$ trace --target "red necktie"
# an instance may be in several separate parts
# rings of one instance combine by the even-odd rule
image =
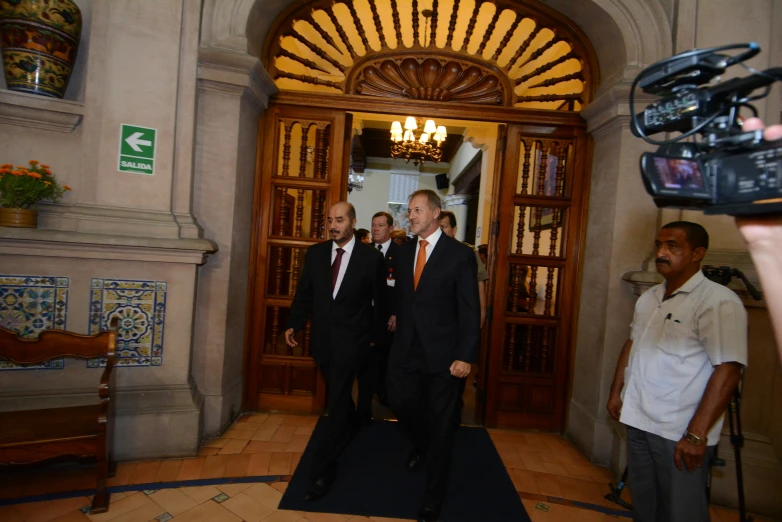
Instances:
[[[342,257],[345,252],[345,250],[341,248],[336,248],[336,254],[337,254],[333,263],[331,266],[332,286],[332,294],[334,291],[338,278],[341,262]]]

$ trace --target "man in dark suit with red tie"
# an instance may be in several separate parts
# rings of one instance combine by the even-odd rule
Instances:
[[[358,377],[359,390],[358,395],[357,413],[361,424],[369,424],[371,420],[371,409],[373,396],[376,392],[381,403],[387,406],[386,379],[388,356],[396,325],[395,299],[394,295],[396,282],[395,265],[399,247],[391,238],[391,234],[394,229],[393,224],[393,218],[389,212],[378,212],[373,216],[371,232],[373,243],[370,245],[384,255],[386,284],[388,323],[388,335],[385,342],[379,343],[372,352],[365,365],[359,370]]]
[[[312,481],[305,494],[305,501],[315,501],[327,494],[336,478],[336,460],[351,440],[356,420],[356,412],[351,393],[357,369],[361,367],[375,344],[383,342],[386,335],[387,323],[384,259],[380,252],[356,240],[354,233],[356,219],[353,204],[339,201],[329,209],[328,224],[332,240],[309,247],[287,323],[285,338],[289,346],[296,346],[295,333],[303,329],[309,315],[312,314],[312,355],[326,379],[328,390],[327,416],[322,419],[325,432],[315,452],[312,465]]]
[[[476,363],[479,351],[480,313],[475,255],[469,247],[441,232],[438,221],[441,204],[439,196],[432,190],[419,190],[412,194],[409,203],[409,214],[412,231],[418,238],[403,245],[397,255],[395,288],[397,327],[389,358],[388,377],[388,392],[390,403],[400,422],[400,427],[411,441],[413,448],[407,463],[408,470],[413,471],[427,460],[427,486],[418,520],[426,522],[436,521],[446,494],[456,422],[454,418],[460,386],[459,381],[469,375],[472,364]]]

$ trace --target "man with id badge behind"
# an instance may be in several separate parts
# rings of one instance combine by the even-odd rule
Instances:
[[[364,365],[358,372],[358,390],[357,411],[360,424],[369,424],[371,420],[371,409],[373,396],[376,392],[381,404],[387,406],[386,379],[389,351],[393,338],[393,334],[396,329],[395,274],[394,270],[396,257],[400,246],[392,240],[391,234],[394,230],[393,218],[390,213],[381,211],[374,214],[372,218],[371,233],[372,241],[371,246],[381,252],[385,261],[386,291],[386,307],[388,315],[388,335],[386,339],[375,347]]]
[[[738,296],[731,290],[707,279],[699,268],[708,247],[708,234],[700,224],[683,221],[666,224],[659,232],[656,242],[656,268],[666,281],[647,290],[637,301],[630,338],[625,344],[620,355],[607,406],[610,416],[627,426],[627,454],[630,486],[633,498],[633,520],[637,522],[709,521],[706,487],[710,471],[709,464],[718,443],[727,405],[740,380],[742,368],[747,365],[747,314]]]

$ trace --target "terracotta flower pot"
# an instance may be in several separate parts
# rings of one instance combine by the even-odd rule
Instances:
[[[6,208],[0,207],[0,226],[6,227],[25,228],[37,228],[38,211],[34,209]]]
[[[82,26],[82,18],[79,8],[70,0],[0,0],[0,46],[2,50],[3,66],[8,89],[54,97],[63,98],[73,69],[79,45]]]

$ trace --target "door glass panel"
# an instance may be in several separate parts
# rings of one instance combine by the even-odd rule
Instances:
[[[271,230],[269,235],[278,237],[324,239],[324,230],[327,208],[325,210],[326,190],[306,189],[295,187],[288,187],[281,185],[273,185],[273,210],[270,224]]]
[[[555,316],[559,314],[558,303],[558,281],[560,274],[560,268],[531,265],[515,264],[510,265],[508,280],[506,311],[510,313],[550,316]]]
[[[571,146],[569,142],[565,141],[544,140],[528,138],[521,138],[519,145],[519,165],[516,182],[516,193],[520,195],[527,195],[557,197],[565,197],[567,193],[566,181],[568,152]]]
[[[330,125],[324,122],[302,121],[296,121],[283,119],[278,123],[279,141],[277,148],[277,163],[276,176],[316,179],[328,179],[329,141]]]
[[[510,254],[546,256],[551,257],[559,257],[563,255],[562,227],[565,222],[566,209],[560,208],[525,206],[517,205],[514,210],[514,216],[510,246]]]
[[[299,281],[305,258],[306,247],[271,246],[268,248],[267,261],[267,296],[272,297],[286,297],[293,298]]]

